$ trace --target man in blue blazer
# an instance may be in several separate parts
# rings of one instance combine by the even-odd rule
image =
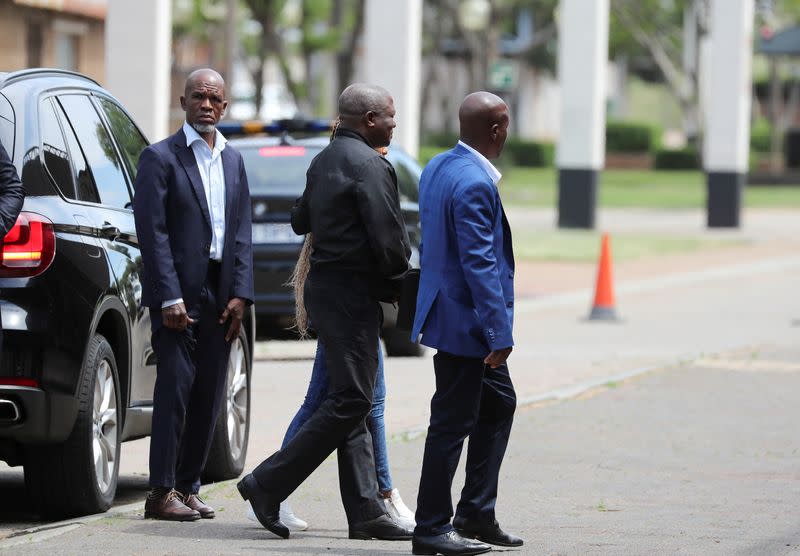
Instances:
[[[422,333],[421,343],[438,350],[434,358],[436,390],[431,403],[431,417],[425,446],[412,550],[414,554],[478,554],[491,550],[489,545],[520,546],[524,541],[502,530],[494,517],[499,471],[507,444],[517,401],[506,362],[512,348],[514,262],[510,230],[497,189],[500,174],[489,160],[499,157],[507,136],[509,113],[505,102],[491,93],[479,92],[468,95],[459,109],[460,139],[456,147],[433,158],[421,175],[419,204],[422,231],[421,274],[412,339]],[[465,483],[452,525],[453,510],[450,491],[465,437],[469,436]]]
[[[15,167],[3,145],[0,143],[0,242],[14,225],[24,202],[24,189]],[[0,360],[2,357],[2,324],[0,321]]]
[[[231,341],[238,337],[246,307],[253,301],[251,214],[248,184],[241,155],[229,146],[215,127],[227,106],[224,81],[217,72],[207,69],[194,71],[187,80],[181,103],[187,117],[182,129],[170,137],[146,148],[140,157],[135,189],[134,214],[143,263],[143,304],[150,309],[153,348],[158,358],[150,452],[150,485],[152,489],[145,506],[145,517],[181,521],[214,517],[214,510],[199,499],[200,475],[206,461],[225,383]]]

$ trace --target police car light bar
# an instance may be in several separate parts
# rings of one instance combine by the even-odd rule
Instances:
[[[251,121],[238,122],[230,121],[222,121],[217,124],[217,128],[225,137],[259,134],[269,134],[276,135],[284,133],[323,133],[332,131],[333,121],[324,119],[304,120],[306,119],[285,119],[271,122]]]

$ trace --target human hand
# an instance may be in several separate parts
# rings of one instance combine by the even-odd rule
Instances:
[[[512,351],[514,347],[510,347],[492,351],[484,360],[484,363],[489,366],[493,369],[498,367],[504,363]]]
[[[162,308],[162,323],[167,328],[181,331],[185,330],[188,326],[195,323],[195,320],[188,316],[184,302],[180,302],[175,304]]]
[[[244,315],[245,301],[239,298],[232,298],[229,301],[219,321],[220,325],[224,323],[229,319],[232,321],[224,339],[228,342],[231,342],[234,338],[238,337]]]

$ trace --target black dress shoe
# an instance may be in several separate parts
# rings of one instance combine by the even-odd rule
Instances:
[[[464,538],[454,530],[448,532],[438,535],[414,535],[412,542],[412,554],[417,555],[425,555],[432,556],[438,554],[445,556],[464,556],[475,555],[489,552],[492,548],[488,545]]]
[[[386,513],[374,519],[352,524],[349,527],[349,538],[364,540],[374,539],[394,541],[397,540],[410,540],[413,535],[413,530],[403,527],[390,518]]]
[[[492,522],[480,522],[476,520],[471,520],[461,517],[455,517],[453,521],[453,525],[460,535],[467,538],[476,539],[494,545],[508,547],[518,547],[523,545],[523,539],[503,531],[496,520]]]
[[[279,514],[280,508],[280,502],[274,503],[269,501],[255,479],[252,474],[248,474],[236,485],[243,499],[250,501],[254,512],[260,523],[268,530],[276,535],[285,539],[290,537],[290,531],[280,520]]]

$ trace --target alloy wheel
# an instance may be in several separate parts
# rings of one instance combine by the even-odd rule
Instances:
[[[93,456],[97,485],[101,493],[106,493],[110,487],[114,476],[114,469],[117,459],[118,444],[117,440],[118,430],[118,414],[116,390],[112,368],[108,360],[103,358],[97,368],[94,386],[93,407]]]
[[[231,347],[228,365],[226,407],[226,423],[231,457],[236,461],[240,458],[244,445],[247,428],[248,396],[248,389],[244,346],[240,338],[236,338]]]

